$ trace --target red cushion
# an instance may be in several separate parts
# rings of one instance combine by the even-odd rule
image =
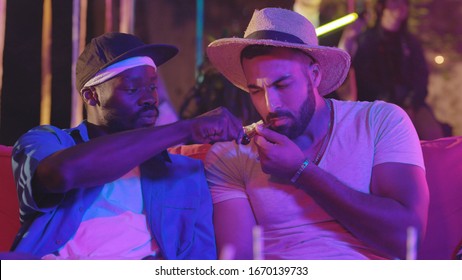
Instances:
[[[207,153],[211,146],[211,144],[192,144],[188,145],[182,145],[173,147],[168,149],[169,152],[173,154],[179,154],[193,158],[198,159],[203,161],[204,160]]]
[[[429,186],[430,198],[429,214],[426,235],[423,245],[420,250],[419,259],[449,259],[454,258],[455,251],[462,238],[462,136],[443,138],[431,141],[421,141],[427,173],[427,181]]]
[[[11,155],[12,147],[4,146],[0,145],[0,218],[0,251],[8,251],[20,226],[19,217],[19,209],[17,195],[12,172],[11,159]]]

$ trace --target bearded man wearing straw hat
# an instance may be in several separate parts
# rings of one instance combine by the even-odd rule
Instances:
[[[185,120],[164,126],[155,126],[158,117],[157,68],[177,54],[177,48],[170,45],[146,44],[133,35],[121,33],[108,33],[93,39],[79,57],[76,70],[77,88],[84,100],[88,118],[77,127],[63,130],[50,125],[33,128],[16,142],[13,152],[13,168],[19,196],[22,227],[14,248],[14,253],[49,259],[216,259],[216,251],[212,220],[212,204],[201,162],[183,156],[167,154],[166,148],[186,142],[205,143],[238,139],[243,133],[240,121],[225,110],[217,109],[190,120]],[[11,258],[20,257],[12,254]]]
[[[248,92],[255,107],[265,123],[257,127],[257,134],[248,146],[231,143],[218,143],[213,146],[206,159],[206,171],[214,205],[214,224],[219,251],[227,245],[235,246],[237,259],[252,258],[252,229],[257,225],[261,227],[263,243],[262,256],[266,259],[374,259],[405,258],[407,234],[409,228],[421,238],[425,230],[429,199],[422,154],[416,132],[405,112],[396,105],[383,102],[349,102],[326,99],[322,97],[338,88],[344,80],[350,65],[350,56],[345,52],[336,48],[319,46],[313,25],[302,16],[292,11],[276,8],[267,8],[254,12],[243,38],[228,38],[216,40],[208,46],[207,53],[214,66],[236,86]]]

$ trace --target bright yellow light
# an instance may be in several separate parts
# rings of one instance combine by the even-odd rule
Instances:
[[[352,13],[347,15],[316,28],[316,33],[318,37],[336,29],[337,29],[353,22],[358,18],[358,14],[356,13]]]
[[[434,59],[435,63],[439,64],[443,64],[445,60],[445,58],[441,55],[436,55]]]

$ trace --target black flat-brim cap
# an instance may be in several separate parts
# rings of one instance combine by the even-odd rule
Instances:
[[[97,72],[117,62],[131,57],[140,56],[147,56],[154,60],[155,66],[159,66],[175,56],[179,51],[174,45],[160,44],[146,44],[137,37],[133,35],[129,34],[112,32],[104,34],[91,40],[79,57],[76,66],[76,86],[78,91],[81,91],[86,82],[93,78]]]

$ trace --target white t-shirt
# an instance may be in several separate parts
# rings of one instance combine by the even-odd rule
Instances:
[[[206,158],[206,172],[214,203],[236,198],[245,198],[249,199],[256,221],[263,228],[264,248],[263,254],[266,259],[371,259],[382,258],[379,254],[366,246],[329,215],[305,192],[288,181],[276,178],[262,172],[257,156],[257,149],[252,140],[248,146],[238,145],[233,142],[217,143],[212,147]],[[330,173],[351,188],[369,194],[372,167],[378,164],[388,162],[400,162],[424,167],[422,152],[416,132],[406,113],[398,106],[380,101],[372,102],[352,102],[332,100],[334,112],[333,132],[319,167]]]
[[[156,256],[159,251],[158,245],[152,236],[147,224],[146,216],[143,212],[143,204],[140,180],[140,172],[139,167],[137,167],[115,181],[106,184],[98,197],[92,205],[88,208],[83,217],[83,220],[74,236],[62,247],[56,255],[51,254],[43,257],[45,259],[140,259],[149,256]]]

